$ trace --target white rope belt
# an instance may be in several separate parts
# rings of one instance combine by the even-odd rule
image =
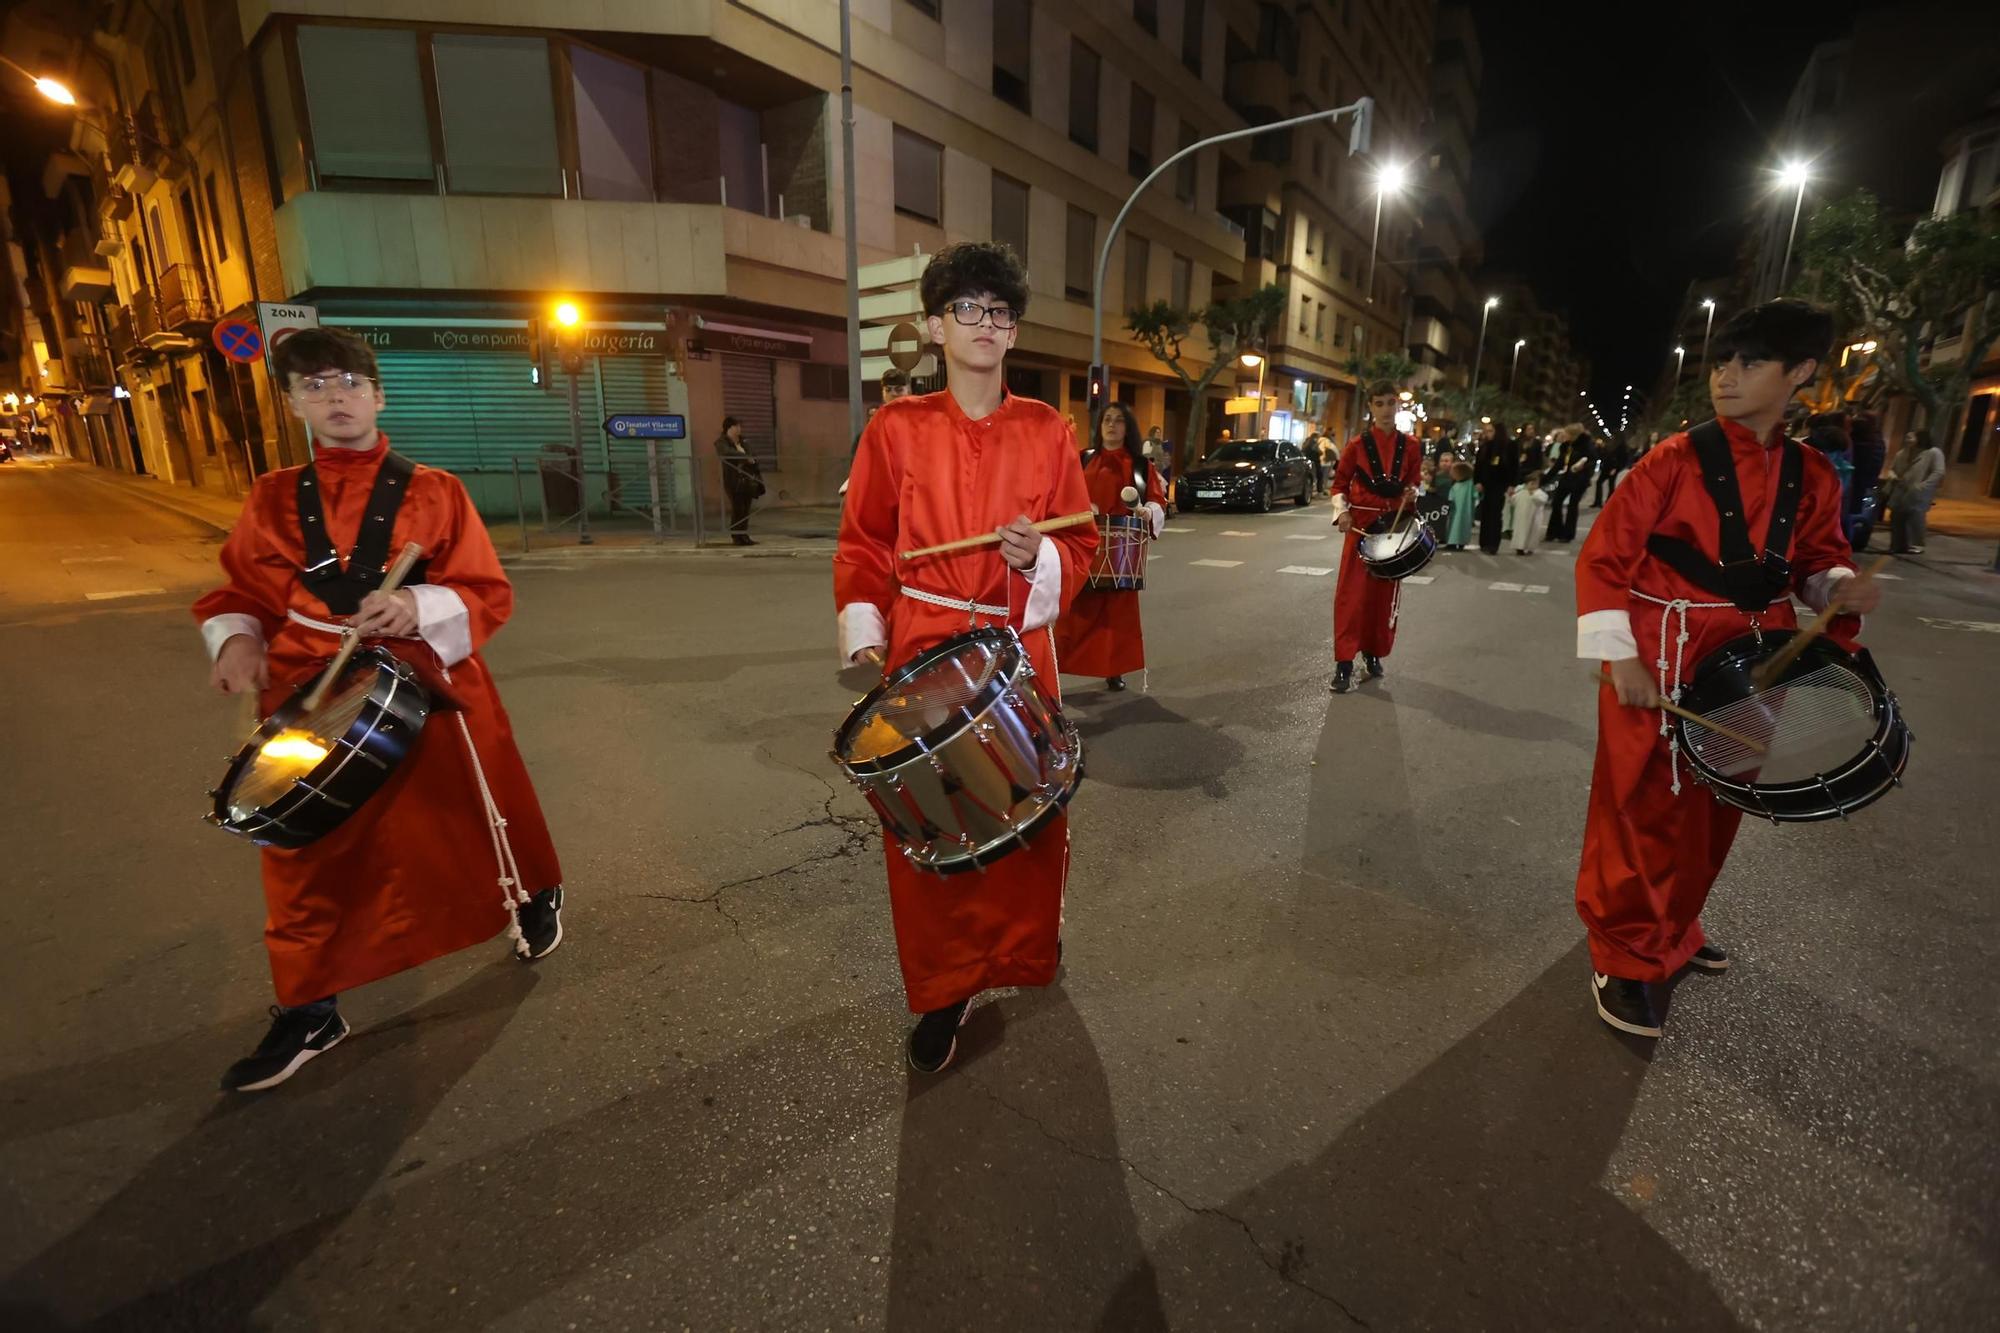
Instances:
[[[517,948],[522,937],[518,917],[518,907],[531,897],[521,885],[518,867],[506,830],[507,822],[492,793],[462,710],[452,710],[483,804],[497,867],[497,881],[502,893],[503,905],[509,916],[508,938]],[[345,636],[349,627],[306,616],[294,609],[287,609],[287,620],[306,628],[337,636]],[[452,682],[448,669],[440,662],[438,668],[446,683]]]
[[[1684,688],[1685,646],[1690,637],[1687,625],[1687,613],[1691,610],[1728,610],[1747,615],[1732,602],[1697,603],[1684,598],[1666,599],[1646,594],[1635,589],[1630,596],[1663,607],[1655,667],[1661,696],[1678,705]],[[1678,768],[1679,742],[1678,729],[1671,725],[1666,710],[1659,710],[1661,735],[1666,736],[1670,757],[1671,791],[1678,796],[1682,790]],[[1668,675],[1667,626],[1669,616],[1677,616],[1677,630],[1671,680]],[[1752,624],[1756,624],[1756,616],[1750,616]]]
[[[898,588],[902,595],[926,604],[970,614],[981,614],[1004,619],[1010,614],[1007,606],[994,606],[963,599],[956,599],[903,585]]]

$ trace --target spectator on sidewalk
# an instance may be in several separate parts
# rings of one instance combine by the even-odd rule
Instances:
[[[1933,444],[1928,429],[1906,431],[1903,447],[1891,464],[1886,477],[1890,484],[1888,499],[1891,523],[1891,553],[1915,555],[1924,553],[1927,534],[1926,520],[1946,467],[1943,451]]]
[[[1573,423],[1559,432],[1560,448],[1552,462],[1554,482],[1550,490],[1550,519],[1546,535],[1550,541],[1574,541],[1579,510],[1583,494],[1588,485],[1595,454],[1593,438],[1581,424]]]
[[[1879,490],[1886,461],[1886,447],[1877,413],[1862,412],[1855,415],[1849,434],[1853,472],[1846,516],[1849,539],[1853,550],[1859,552],[1867,549],[1879,511]]]
[[[1615,486],[1618,477],[1631,463],[1631,447],[1622,437],[1612,443],[1604,454],[1602,465],[1598,473],[1591,508],[1602,509],[1606,497]]]
[[[723,487],[730,509],[730,529],[732,542],[740,547],[757,544],[747,535],[751,503],[766,492],[760,468],[744,442],[741,422],[733,416],[725,417],[722,432],[713,446],[721,463]]]
[[[1452,469],[1456,460],[1454,451],[1448,447],[1438,449],[1434,459],[1425,459],[1421,471],[1421,485],[1426,494],[1433,497],[1448,498],[1453,484]]]
[[[1538,543],[1542,519],[1541,510],[1549,505],[1549,499],[1542,489],[1542,472],[1536,471],[1529,474],[1516,489],[1509,504],[1510,526],[1517,555],[1532,554]]]
[[[1519,449],[1503,424],[1495,422],[1482,426],[1482,438],[1475,456],[1473,480],[1477,489],[1480,527],[1479,545],[1485,554],[1498,554],[1503,537],[1506,499],[1516,484],[1519,473]]]
[[[1446,549],[1461,552],[1470,538],[1475,511],[1477,507],[1473,466],[1461,461],[1440,464],[1440,477],[1448,475],[1451,483],[1447,492],[1450,504]]]

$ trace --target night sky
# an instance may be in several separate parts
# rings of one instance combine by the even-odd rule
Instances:
[[[1689,281],[1731,272],[1749,210],[1765,190],[1774,153],[1770,140],[1813,45],[1842,36],[1865,3],[1821,3],[1621,7],[1620,22],[1607,21],[1603,7],[1487,3],[1474,5],[1485,57],[1471,205],[1485,240],[1487,271],[1522,275],[1547,307],[1568,313],[1573,340],[1592,360],[1591,398],[1613,425],[1625,383],[1647,391],[1670,356],[1673,321]]]

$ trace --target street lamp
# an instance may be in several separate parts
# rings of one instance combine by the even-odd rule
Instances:
[[[1246,351],[1239,356],[1239,363],[1246,368],[1255,368],[1258,372],[1258,384],[1256,393],[1257,409],[1253,415],[1252,438],[1259,439],[1263,438],[1264,433],[1262,416],[1264,407],[1265,358],[1256,352]]]
[[[1381,168],[1377,175],[1377,195],[1366,284],[1367,301],[1373,305],[1375,298],[1374,280],[1383,201],[1386,195],[1400,193],[1407,179],[1407,168],[1402,164],[1388,163]]]
[[[1706,318],[1703,345],[1702,362],[1702,373],[1705,380],[1708,372],[1709,356],[1709,344],[1716,304],[1713,298],[1705,298],[1702,303],[1706,311]]]
[[[1509,393],[1513,394],[1518,370],[1519,355],[1527,340],[1523,338],[1517,340],[1514,346],[1509,382]]]
[[[1783,261],[1778,280],[1778,289],[1781,294],[1784,288],[1803,199],[1804,190],[1810,178],[1810,163],[1803,161],[1795,160],[1784,165],[1779,175],[1781,185],[1796,188],[1795,205]]]
[[[587,468],[584,461],[579,381],[583,366],[582,331],[582,313],[574,301],[564,300],[556,303],[551,313],[557,328],[556,340],[568,381],[568,404],[570,420],[572,456],[576,467],[579,492],[579,545],[595,544],[589,529]]]
[[[1476,397],[1483,352],[1483,343],[1491,311],[1499,305],[1499,297],[1490,295],[1484,302],[1479,336],[1476,351],[1468,398],[1468,419],[1477,401]],[[1466,425],[1466,438],[1470,438],[1471,429],[1469,419]]]
[[[1685,350],[1684,346],[1678,345],[1672,350],[1677,357],[1675,382],[1678,386],[1683,373]]]

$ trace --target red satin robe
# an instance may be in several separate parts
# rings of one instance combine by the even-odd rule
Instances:
[[[1394,646],[1398,583],[1372,577],[1360,557],[1360,544],[1366,527],[1383,513],[1394,511],[1399,501],[1382,497],[1366,486],[1368,454],[1358,434],[1341,453],[1329,488],[1335,497],[1345,496],[1354,521],[1343,546],[1334,599],[1334,648],[1337,661],[1352,661],[1359,652],[1385,658]],[[1416,486],[1421,478],[1422,443],[1412,437],[1405,446],[1401,480],[1406,487]],[[1371,427],[1383,469],[1395,467],[1395,434]]]
[[[1661,711],[1621,706],[1608,684],[1599,690],[1599,732],[1576,895],[1596,971],[1639,981],[1663,981],[1677,973],[1705,940],[1698,918],[1735,836],[1742,812],[1716,800],[1682,759],[1676,767]],[[1615,625],[1626,615],[1639,658],[1660,676],[1662,693],[1672,697],[1708,652],[1749,631],[1753,617],[1732,607],[1686,610],[1687,642],[1680,644],[1681,614],[1634,594],[1701,604],[1727,600],[1689,582],[1644,549],[1653,532],[1687,541],[1713,561],[1719,549],[1719,517],[1701,481],[1697,456],[1686,434],[1677,434],[1647,453],[1612,492],[1576,559],[1579,622],[1588,632],[1592,615]],[[1842,533],[1838,474],[1818,450],[1802,445],[1804,468],[1792,548],[1793,590],[1810,605],[1825,605],[1829,569],[1851,569],[1850,549]],[[1762,552],[1782,452],[1725,419],[1753,547]],[[1789,597],[1754,618],[1766,628],[1788,628],[1798,623]],[[1838,617],[1831,633],[1850,643],[1858,620]]]
[[[1145,659],[1138,590],[1096,590],[1085,586],[1055,628],[1061,670],[1072,674],[1103,677],[1117,676],[1144,669]],[[1096,451],[1083,468],[1091,504],[1104,516],[1140,515],[1148,520],[1147,535],[1152,536],[1151,517],[1144,504],[1166,505],[1166,493],[1158,467],[1148,469],[1146,493],[1137,506],[1127,505],[1121,497],[1124,488],[1135,486],[1136,468],[1129,454],[1123,449]]]
[[[904,562],[897,553],[989,532],[1025,513],[1033,521],[1087,510],[1090,502],[1067,420],[1044,403],[1008,394],[994,413],[973,422],[948,391],[885,404],[864,431],[850,479],[834,563],[834,593],[848,647],[850,622],[886,627],[886,661],[892,668],[974,625],[1008,624],[1020,632],[1038,679],[1053,697],[1059,697],[1053,635],[1046,625],[1025,628],[1032,578],[1007,566],[993,546]],[[1068,853],[1067,816],[1058,815],[1024,847],[977,872],[940,876],[915,869],[885,835],[885,859],[899,957],[912,1012],[930,1012],[994,987],[1048,984],[1055,976]],[[1088,571],[1097,531],[1083,524],[1048,533],[1060,574],[1059,600],[1047,621],[1051,622],[1070,604]],[[939,607],[900,594],[903,587],[1007,610],[1003,616]],[[881,634],[861,631],[852,648],[884,641]]]
[[[267,944],[278,1001],[286,1005],[310,1003],[491,938],[511,924],[487,815],[454,713],[434,710],[413,750],[387,784],[331,834],[299,850],[262,849]],[[561,871],[542,813],[493,681],[476,651],[507,621],[514,597],[483,525],[460,481],[448,472],[419,466],[394,523],[391,555],[416,540],[429,564],[426,583],[455,591],[464,604],[471,656],[447,663],[423,638],[373,640],[434,676],[445,666],[497,804],[527,893],[561,884]],[[288,610],[325,623],[337,619],[298,577],[303,558],[296,499],[297,467],[260,476],[220,556],[226,582],[194,604],[198,621],[225,614],[251,617],[268,645],[271,684],[259,700],[267,716],[338,649],[338,636],[288,620]],[[371,450],[320,449],[316,465],[329,538],[344,560],[352,548],[387,445],[386,435]]]

